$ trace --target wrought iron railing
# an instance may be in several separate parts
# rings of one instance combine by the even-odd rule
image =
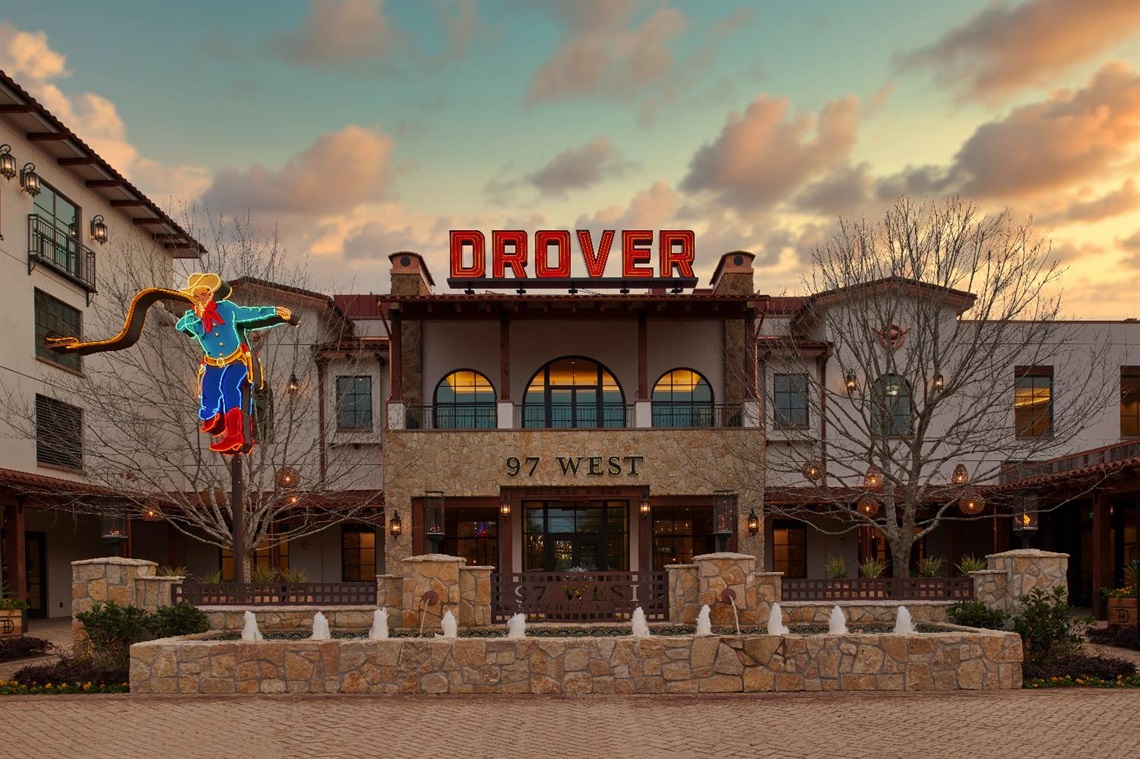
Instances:
[[[583,428],[587,429],[606,428],[630,428],[635,426],[634,406],[617,403],[603,403],[600,410],[595,404],[580,403],[576,404],[550,404],[548,413],[548,407],[542,404],[524,404],[515,407],[515,427],[527,429],[554,429]]]
[[[869,600],[891,599],[898,600],[969,600],[973,598],[973,577],[906,577],[901,578],[813,579],[783,579],[781,583],[781,595],[783,601],[810,601]]]
[[[497,406],[493,404],[473,404],[469,405],[443,406],[405,406],[405,429],[441,429],[458,430],[469,429],[484,430],[497,428]]]
[[[28,218],[29,224],[29,272],[39,262],[67,277],[90,292],[96,292],[96,259],[95,252],[83,246],[69,233],[59,228],[50,220],[31,213]]]
[[[696,404],[661,402],[653,402],[652,407],[652,426],[656,428],[708,428],[713,427],[738,428],[743,426],[743,404]]]
[[[171,603],[189,603],[198,606],[228,605],[247,606],[269,605],[288,606],[313,605],[320,606],[375,605],[377,600],[376,582],[344,582],[268,583],[209,583],[185,582],[171,586]]]
[[[596,572],[550,572],[496,573],[492,575],[492,607],[494,620],[501,623],[517,613],[524,613],[529,621],[587,622],[629,620],[638,606],[642,608],[648,620],[666,620],[668,616],[668,580],[666,572],[641,572],[600,571]]]

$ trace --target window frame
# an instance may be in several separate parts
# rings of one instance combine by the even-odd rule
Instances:
[[[444,536],[441,549],[445,554],[463,557],[470,566],[499,566],[500,516],[497,505],[485,506],[448,506],[444,511]],[[460,535],[460,523],[476,526],[476,535]],[[477,534],[479,524],[486,525],[489,534],[481,536]],[[464,550],[470,546],[474,546],[476,550]]]
[[[1052,437],[1055,433],[1054,404],[1055,400],[1054,385],[1054,370],[1052,366],[1019,366],[1015,367],[1013,420],[1015,437],[1019,438]],[[1030,410],[1032,417],[1029,421],[1028,427],[1029,431],[1023,431],[1027,428],[1019,422],[1018,417],[1017,398],[1018,390],[1023,388],[1019,386],[1025,379],[1030,381],[1030,391],[1038,390],[1038,382],[1043,380],[1047,382],[1048,396],[1047,412],[1048,416],[1046,429],[1039,432],[1034,432],[1038,423],[1037,418],[1038,414],[1034,413]]]
[[[36,392],[35,397],[36,454],[36,465],[78,472],[84,471],[83,438],[83,408]],[[75,412],[74,419],[67,419],[57,416],[50,419],[45,419],[47,408],[54,404],[56,408],[50,413]],[[77,434],[74,440],[60,440],[60,432],[69,426],[77,427]],[[75,442],[75,452],[61,451],[61,444]],[[40,428],[42,423],[46,429]],[[51,433],[45,434],[49,429]]]
[[[889,371],[879,376],[871,385],[871,412],[869,430],[872,437],[905,438],[912,434],[915,414],[913,392],[909,382],[902,376]],[[905,397],[905,429],[901,431],[897,422],[903,418],[899,413],[900,407]],[[889,393],[887,384],[892,378],[898,381],[899,392],[893,395]],[[893,402],[885,400],[890,398],[896,398]]]
[[[253,430],[255,443],[273,443],[275,430],[275,418],[274,397],[272,387],[269,382],[264,382],[261,387],[253,388],[251,392],[251,403],[253,411]]]
[[[522,428],[527,429],[622,429],[627,427],[625,394],[620,382],[612,371],[600,361],[582,355],[570,355],[555,358],[547,362],[534,373],[527,382],[522,405]],[[591,363],[596,367],[595,384],[555,385],[556,390],[570,389],[570,404],[554,403],[550,379],[551,367],[563,361],[582,361]],[[610,377],[620,396],[620,405],[605,402],[605,374]],[[561,407],[565,405],[570,406],[571,418],[569,425],[553,425],[555,406]],[[579,414],[592,407],[595,415],[594,424],[584,424]],[[592,390],[595,394],[594,404],[577,402],[578,395]],[[535,381],[542,377],[541,403],[533,401]],[[620,409],[619,425],[609,423],[612,418],[606,412]],[[541,409],[541,416],[536,421],[530,412],[535,409]]]
[[[811,424],[810,401],[810,380],[807,372],[798,372],[794,373],[773,373],[773,425],[775,429],[785,430],[798,429],[807,429]],[[792,417],[786,414],[780,403],[781,395],[790,398],[802,398],[802,406],[803,422],[798,422]],[[779,381],[783,378],[787,379],[794,378],[802,379],[803,385],[803,390],[779,389]],[[798,411],[798,408],[792,408],[791,411]]]
[[[674,506],[655,506],[652,511],[650,529],[651,542],[650,549],[652,571],[664,571],[666,566],[674,564],[691,564],[693,557],[702,553],[711,553],[716,551],[716,539],[713,521],[713,509],[711,505],[690,504]],[[686,522],[684,509],[689,509],[688,520],[689,527],[687,531],[677,531],[677,524]],[[683,548],[684,540],[688,540],[689,552],[677,551],[677,544],[680,540]],[[674,557],[683,557],[681,561],[658,562],[667,555]],[[708,532],[697,531],[698,521],[708,528]],[[666,521],[670,524],[670,530],[659,529]],[[698,552],[698,541],[703,541],[703,549]],[[671,550],[667,551],[661,550],[668,542]]]
[[[373,581],[379,572],[377,568],[377,560],[379,556],[379,546],[381,539],[378,535],[378,530],[373,526],[365,524],[341,524],[341,582],[362,582]],[[349,548],[346,543],[346,539],[351,534],[372,536],[373,542],[371,547],[372,555],[371,572],[365,575],[360,572],[369,566],[363,559],[363,552],[370,550],[360,545],[356,546],[357,560],[353,563],[348,562]],[[357,576],[353,578],[348,570],[351,566],[355,566]]]
[[[1120,437],[1125,438],[1140,437],[1140,366],[1120,366],[1120,405],[1119,410],[1120,428]],[[1130,390],[1126,385],[1131,385]],[[1127,426],[1129,421],[1132,426]]]
[[[336,429],[343,432],[366,431],[372,431],[374,423],[373,380],[372,375],[337,375],[335,385],[336,399]],[[342,404],[349,398],[367,398],[368,403],[367,412],[367,423],[347,426],[342,423],[346,410]],[[360,380],[367,380],[367,393],[358,392],[354,384]],[[353,420],[359,422],[361,412],[354,401],[350,411],[353,416]],[[342,392],[342,383],[345,379],[353,381],[353,392]]]
[[[82,356],[73,353],[60,354],[45,348],[44,337],[55,336],[74,336],[82,341],[83,311],[70,305],[64,301],[39,288],[34,288],[33,305],[33,312],[35,343],[34,349],[36,358],[66,370],[82,374]],[[58,334],[55,329],[46,329],[49,325],[41,323],[41,301],[75,313],[76,331],[71,335]],[[54,320],[62,322],[57,315],[53,315]],[[73,359],[74,365],[68,362]]]
[[[702,428],[714,426],[715,395],[711,384],[703,374],[689,367],[676,367],[663,372],[653,385],[650,396],[651,406],[651,427],[656,428]],[[688,393],[688,399],[675,400],[677,385],[671,380],[677,372],[688,372],[698,378],[693,390]],[[694,400],[693,396],[702,385],[708,392],[708,401]],[[659,393],[669,392],[669,400],[657,398]],[[662,390],[662,385],[668,378],[671,383]],[[688,420],[688,424],[677,424],[678,418],[682,421]],[[659,419],[663,419],[669,423],[659,425]]]
[[[784,577],[800,579],[807,577],[807,530],[805,524],[787,520],[777,520],[773,522],[772,545],[772,572],[784,572]],[[793,562],[790,554],[793,543],[789,540],[783,545],[789,550],[786,559],[777,559],[778,549],[780,545],[777,541],[777,533],[781,531],[785,532],[789,537],[794,530],[801,536],[801,545],[803,552],[801,559],[802,564],[797,564],[795,568],[801,570],[801,574],[792,574]]]
[[[471,430],[476,429],[496,429],[498,425],[497,415],[498,395],[493,384],[485,374],[474,369],[460,368],[446,373],[436,385],[433,395],[432,411],[435,429]],[[471,373],[474,383],[468,388],[471,396],[477,397],[478,382],[479,378],[491,389],[492,401],[467,400],[440,401],[439,394],[449,379],[464,373]],[[454,423],[467,420],[471,421],[470,425]],[[443,418],[451,419],[449,424],[440,423]],[[458,398],[461,394],[453,389],[453,394]],[[441,409],[449,413],[441,414]]]

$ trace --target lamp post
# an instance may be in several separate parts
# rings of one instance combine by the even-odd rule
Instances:
[[[1038,515],[1035,497],[1025,497],[1022,502],[1021,511],[1014,516],[1013,533],[1020,535],[1023,549],[1030,549],[1030,538],[1038,529]]]
[[[441,553],[444,534],[444,491],[427,491],[425,495],[423,512],[424,518],[424,533],[431,545],[431,553]]]
[[[713,496],[713,531],[718,543],[718,551],[723,552],[727,551],[728,540],[733,531],[732,524],[735,508],[735,494],[728,490],[717,490]]]

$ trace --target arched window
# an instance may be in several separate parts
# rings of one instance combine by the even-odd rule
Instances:
[[[872,435],[880,435],[898,437],[910,435],[913,410],[911,390],[906,380],[894,374],[885,374],[875,381],[872,386],[870,427]]]
[[[436,387],[434,397],[435,429],[493,429],[497,427],[497,408],[495,391],[488,379],[480,373],[472,370],[457,370],[444,377]]]
[[[713,399],[711,386],[701,374],[689,369],[674,369],[664,374],[655,384],[652,393],[652,427],[708,427],[713,425]]]
[[[535,374],[528,385],[524,399],[523,428],[621,428],[626,426],[626,413],[623,393],[620,386],[610,371],[591,359],[580,357],[567,357],[551,361]]]

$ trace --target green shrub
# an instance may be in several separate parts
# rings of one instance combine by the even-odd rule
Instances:
[[[844,559],[842,557],[828,556],[825,561],[824,566],[825,571],[830,578],[839,579],[845,579],[847,576],[847,571]]]
[[[157,568],[156,572],[156,576],[163,577],[181,577],[185,578],[189,575],[188,568],[183,565],[165,565]]]
[[[114,602],[107,602],[96,605],[88,611],[77,613],[74,617],[83,624],[88,638],[92,656],[97,665],[105,665],[115,668],[129,666],[129,649],[132,644],[149,638],[151,634],[150,616],[144,609],[131,605],[122,606]]]
[[[250,575],[249,581],[256,584],[271,584],[279,581],[277,568],[265,565],[259,565],[252,568]]]
[[[209,628],[209,621],[207,615],[191,604],[175,604],[177,605],[159,607],[149,618],[151,633],[158,638],[162,638],[207,632]]]
[[[1079,630],[1083,623],[1074,618],[1074,609],[1067,601],[1067,592],[1063,586],[1057,586],[1049,593],[1037,587],[1019,598],[1023,610],[1014,619],[1014,629],[1022,638],[1024,650],[1024,662],[1026,667],[1045,668],[1059,666],[1075,658],[1081,651],[1083,640]]]
[[[859,569],[861,576],[871,579],[876,579],[882,577],[886,570],[886,563],[876,558],[869,558],[859,565]]]
[[[923,558],[918,561],[917,567],[919,576],[929,578],[938,576],[941,569],[944,564],[944,558],[931,556]]]
[[[949,618],[953,623],[971,627],[989,629],[1004,629],[1009,617],[1007,613],[999,609],[991,608],[981,601],[974,600],[953,603],[947,609]]]
[[[972,555],[964,555],[960,560],[956,566],[963,575],[967,575],[972,572],[981,571],[985,570],[989,567],[985,558],[979,558]]]

